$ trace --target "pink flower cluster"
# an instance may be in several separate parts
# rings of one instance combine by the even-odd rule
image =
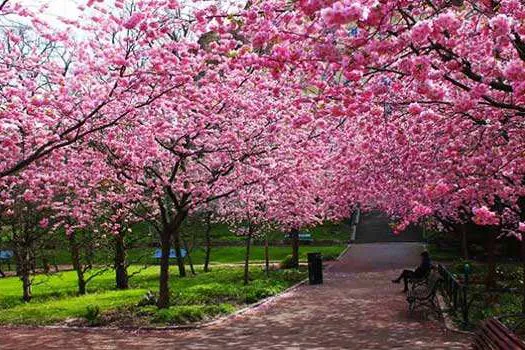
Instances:
[[[123,27],[127,29],[132,29],[136,27],[144,18],[145,17],[144,14],[140,13],[134,13],[124,24],[123,22]]]
[[[87,5],[89,7],[90,7],[96,2],[102,3],[105,0],[88,0]]]
[[[321,16],[327,25],[340,25],[359,20],[365,16],[363,8],[359,4],[345,0],[336,2],[330,7],[321,10]]]
[[[509,63],[504,70],[504,74],[508,79],[515,80],[521,80],[521,81],[525,80],[525,64],[523,61],[519,60],[514,60],[510,62]]]
[[[490,20],[490,25],[496,37],[497,36],[506,36],[510,34],[511,30],[511,22],[510,18],[503,14],[499,14]]]
[[[412,28],[411,34],[411,38],[413,42],[417,44],[421,44],[427,41],[428,41],[429,36],[432,31],[431,23],[428,21],[422,21],[418,23]]]
[[[499,225],[500,221],[500,220],[496,213],[492,211],[491,211],[485,206],[483,206],[479,208],[473,208],[472,211],[474,215],[473,217],[473,221],[478,225],[487,226],[495,225]]]
[[[433,210],[429,207],[421,204],[420,203],[416,203],[413,207],[412,210],[415,216],[419,218],[420,217],[428,216],[432,214]]]

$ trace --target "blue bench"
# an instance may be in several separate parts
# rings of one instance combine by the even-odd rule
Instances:
[[[299,236],[299,240],[303,242],[313,242],[313,238],[311,234],[309,233],[300,233]]]
[[[156,249],[153,255],[153,258],[160,260],[162,255],[162,253],[161,249]],[[171,248],[173,249],[170,249],[169,258],[172,259],[176,259],[177,257],[177,255],[175,249]],[[182,258],[186,257],[187,253],[185,249],[181,249],[181,256]]]
[[[0,262],[10,262],[12,259],[14,255],[14,252],[10,250],[0,250]]]
[[[298,238],[300,242],[307,243],[311,243],[313,242],[313,238],[311,234],[309,233],[301,232],[298,234]],[[287,233],[286,237],[287,239],[291,239],[291,235]]]
[[[10,265],[14,256],[14,252],[10,250],[0,250],[0,265],[3,264],[7,264],[8,270],[12,269]],[[5,277],[5,275],[1,269],[0,270],[0,275],[1,277]]]

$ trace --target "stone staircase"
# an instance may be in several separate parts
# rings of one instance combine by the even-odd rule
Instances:
[[[357,229],[356,239],[355,243],[365,243],[388,242],[419,242],[423,241],[422,230],[415,226],[411,226],[405,231],[395,235],[389,225],[388,217],[383,213],[376,211],[366,213],[362,213]]]

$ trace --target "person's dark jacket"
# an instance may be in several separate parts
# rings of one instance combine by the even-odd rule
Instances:
[[[415,272],[416,278],[417,276],[419,278],[424,277],[430,272],[432,265],[430,258],[424,258],[421,264],[416,268]]]

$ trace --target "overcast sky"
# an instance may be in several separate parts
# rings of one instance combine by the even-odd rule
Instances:
[[[51,24],[60,29],[63,25],[58,19],[58,17],[63,17],[73,19],[79,16],[82,12],[78,9],[78,5],[86,5],[89,0],[9,0],[15,3],[20,3],[37,11],[38,11],[41,6],[47,4],[49,5],[43,15],[46,22]],[[180,0],[181,3],[186,3],[193,7],[200,7],[214,3],[225,9],[232,10],[236,10],[241,7],[246,3],[246,0],[202,0],[197,3],[194,3],[190,0]],[[112,3],[112,0],[104,0],[108,3]],[[18,19],[19,22],[24,23],[23,19]]]
[[[48,4],[49,7],[44,14],[45,20],[50,23],[61,26],[60,22],[56,19],[59,17],[74,18],[78,16],[80,12],[77,8],[78,4],[87,3],[87,0],[10,0],[14,3],[20,3],[34,10],[38,10],[42,5]]]

